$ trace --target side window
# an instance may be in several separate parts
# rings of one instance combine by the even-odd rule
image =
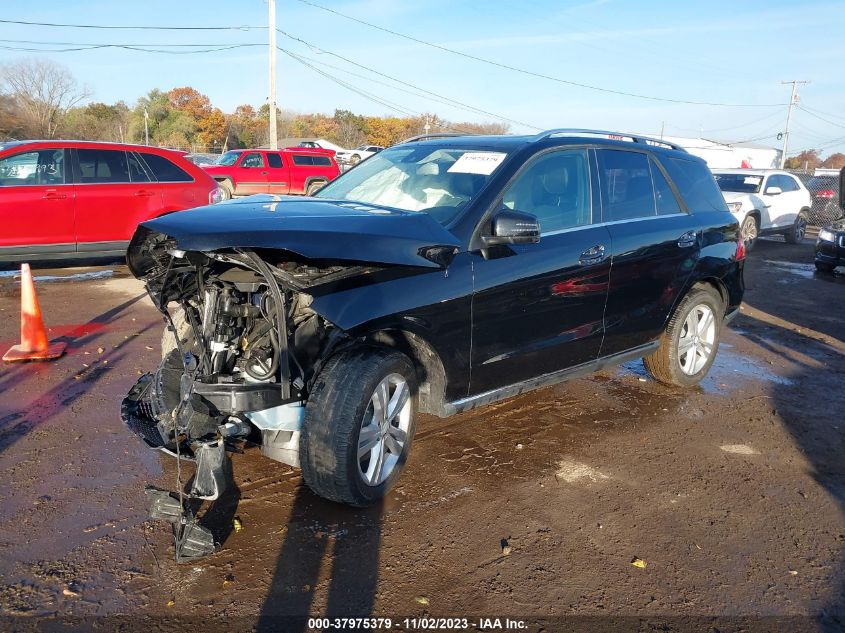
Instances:
[[[134,152],[128,152],[127,155],[129,175],[132,182],[150,182],[150,178],[139,158]]]
[[[720,211],[727,211],[726,203],[712,173],[703,161],[678,158],[664,158],[661,162],[666,169],[670,177],[677,187],[689,210],[693,212]]]
[[[314,164],[313,157],[304,155],[292,155],[294,165],[301,166],[310,166]]]
[[[142,152],[140,155],[158,182],[192,182],[193,179],[191,175],[165,157],[157,154]]]
[[[240,166],[244,168],[264,168],[264,159],[260,153],[247,153],[242,160]]]
[[[327,167],[332,165],[331,159],[327,156],[313,156],[312,159],[314,165],[317,166],[327,166]]]
[[[616,221],[655,216],[656,212],[655,194],[650,171],[648,156],[644,153],[619,150],[597,150],[605,221]]]
[[[510,209],[532,214],[538,218],[542,233],[546,234],[591,223],[590,184],[588,155],[586,150],[569,150],[555,152],[544,155],[536,160],[512,183],[503,196],[503,204]]]
[[[792,192],[800,190],[800,188],[794,178],[784,175],[780,175],[779,177],[781,185],[779,185],[784,192]]]
[[[669,184],[659,167],[654,161],[650,159],[650,164],[656,198],[658,215],[668,215],[683,212],[676,197]]]
[[[36,151],[20,153],[0,159],[0,187],[19,186],[43,186],[65,184],[64,149],[46,149]]]
[[[282,159],[279,153],[267,153],[267,160],[270,168],[282,168]]]
[[[77,154],[80,173],[78,181],[82,184],[105,183],[117,184],[130,182],[126,151],[114,150],[88,149],[78,148]]]

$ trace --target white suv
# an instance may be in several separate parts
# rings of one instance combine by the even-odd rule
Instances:
[[[713,169],[713,173],[731,212],[740,223],[747,248],[751,248],[759,236],[769,234],[782,234],[788,243],[797,243],[803,240],[806,229],[808,215],[812,202],[811,194],[797,177],[785,171],[768,169]]]

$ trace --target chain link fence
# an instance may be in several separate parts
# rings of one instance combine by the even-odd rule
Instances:
[[[843,217],[843,210],[840,205],[839,190],[840,174],[815,171],[793,170],[787,170],[801,180],[812,196],[812,203],[808,219],[811,225],[824,226],[832,221]]]

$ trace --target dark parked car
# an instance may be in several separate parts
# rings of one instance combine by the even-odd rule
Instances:
[[[812,203],[809,215],[810,222],[818,226],[823,226],[829,222],[841,218],[843,213],[840,203],[840,175],[818,175],[811,178],[806,185],[812,196]]]
[[[663,141],[599,132],[559,130],[532,136],[453,137],[403,144],[386,149],[324,187],[315,197],[258,196],[146,222],[134,236],[127,261],[179,332],[179,349],[168,341],[160,368],[142,377],[123,403],[123,418],[150,446],[200,457],[200,463],[222,463],[223,445],[245,437],[261,444],[264,455],[301,467],[305,481],[320,496],[358,506],[380,500],[397,480],[410,450],[418,411],[443,417],[643,356],[649,374],[668,385],[694,386],[707,374],[718,349],[721,326],[737,313],[743,294],[744,242],[705,161]],[[195,496],[214,497],[215,485],[200,486]]]
[[[845,266],[845,219],[839,219],[820,229],[816,243],[815,256],[815,266],[819,271],[831,272],[838,266]],[[838,179],[836,194],[840,210],[845,209],[845,168],[843,168]]]

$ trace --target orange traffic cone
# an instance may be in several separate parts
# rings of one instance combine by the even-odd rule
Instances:
[[[49,344],[34,286],[29,264],[22,264],[21,269],[21,344],[13,346],[7,351],[1,360],[8,362],[31,360],[49,360],[61,357],[66,347],[66,343],[60,342]]]

